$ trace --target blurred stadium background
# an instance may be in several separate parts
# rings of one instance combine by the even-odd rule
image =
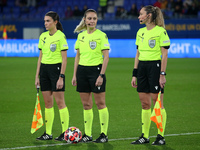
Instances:
[[[82,16],[82,11],[87,8],[92,8],[99,12],[101,12],[100,0],[72,0],[74,1],[68,0],[28,0],[1,0],[1,13],[0,18],[4,20],[11,20],[9,19],[20,21],[18,20],[25,21],[41,20],[46,12],[50,10],[55,11],[59,14],[62,19],[76,19],[76,17]],[[164,13],[165,18],[195,18],[200,17],[200,13],[199,0],[138,0],[106,0],[107,11],[104,16],[104,18],[109,20],[118,18],[119,19],[128,19],[137,18],[137,14],[130,14],[129,11],[134,3],[138,12],[142,6],[147,5],[152,5],[160,7]],[[75,13],[71,15],[65,14],[70,6],[71,12],[80,10],[80,13]],[[124,13],[123,16],[115,15],[118,10],[119,7],[122,13]]]
[[[11,56],[12,57],[16,56],[21,57],[33,57],[38,56],[39,53],[37,47],[38,38],[43,31],[45,31],[43,19],[45,14],[49,11],[55,11],[59,14],[62,25],[69,44],[69,50],[68,57],[75,57],[74,45],[77,34],[72,33],[79,23],[86,9],[91,8],[97,10],[99,19],[97,28],[105,32],[110,40],[111,46],[110,57],[135,57],[135,40],[136,32],[143,26],[139,24],[138,15],[140,8],[145,5],[153,5],[161,8],[165,18],[166,30],[167,30],[172,43],[169,52],[169,57],[177,58],[188,57],[200,57],[200,45],[198,41],[200,37],[200,0],[123,0],[55,0],[1,0],[0,29],[1,36],[6,28],[7,40],[0,40],[0,57],[6,56],[7,57]],[[124,45],[126,45],[126,53],[123,53]],[[18,40],[11,40],[16,39]]]

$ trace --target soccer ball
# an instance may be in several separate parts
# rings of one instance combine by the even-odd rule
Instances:
[[[64,138],[67,143],[76,143],[80,142],[82,138],[82,134],[80,130],[78,129],[80,128],[74,127],[69,127],[65,132],[64,134]]]

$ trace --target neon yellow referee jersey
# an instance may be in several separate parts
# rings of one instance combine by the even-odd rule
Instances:
[[[110,47],[108,41],[107,35],[103,32],[97,29],[91,34],[88,34],[87,31],[82,31],[84,32],[79,33],[75,46],[75,49],[79,49],[80,56],[79,65],[88,66],[95,66],[103,63],[103,55],[102,50],[109,49],[110,49]]]
[[[57,30],[57,31],[54,35],[50,36],[49,31],[47,31],[41,34],[39,40],[38,48],[41,50],[42,50],[42,58],[41,63],[48,64],[53,64],[62,63],[62,59],[61,52],[63,50],[68,50],[68,45],[64,33],[59,30]]]
[[[148,31],[146,27],[139,29],[139,31],[137,32],[136,41],[136,45],[138,46],[139,54],[139,58],[137,58],[141,61],[146,61],[161,60],[161,47],[166,46],[170,46],[170,40],[168,35],[165,29],[162,27],[156,25],[153,29],[149,30]]]

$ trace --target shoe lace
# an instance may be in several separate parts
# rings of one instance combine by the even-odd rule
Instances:
[[[84,142],[85,141],[90,140],[90,137],[84,134],[82,138]]]
[[[98,139],[99,140],[103,138],[107,138],[106,137],[104,133],[101,133]]]

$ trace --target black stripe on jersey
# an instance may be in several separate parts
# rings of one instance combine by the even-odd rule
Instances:
[[[168,49],[171,47],[169,46],[162,46],[163,48]]]
[[[152,39],[160,36],[156,36],[154,37],[149,38]]]

